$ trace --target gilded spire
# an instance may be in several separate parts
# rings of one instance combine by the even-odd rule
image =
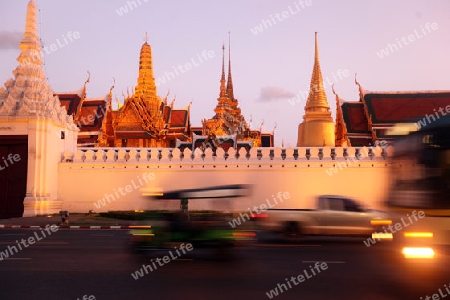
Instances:
[[[228,80],[228,84],[226,83],[225,70],[225,46],[223,43],[222,48],[222,71],[220,83],[220,94],[217,100],[217,104],[214,110],[215,113],[214,118],[203,121],[203,134],[208,134],[213,133],[217,135],[229,135],[236,134],[240,137],[247,129],[244,117],[241,115],[241,111],[238,107],[238,101],[230,97],[233,97],[232,91],[231,72],[229,69]]]
[[[222,73],[220,83],[221,83],[220,88],[220,97],[226,97],[227,95],[227,91],[225,83],[226,82],[225,77],[224,57],[224,55],[225,47],[223,44],[222,48],[223,52],[222,63]]]
[[[320,66],[318,45],[317,31],[315,34],[315,57],[314,64],[310,86],[310,90],[307,102],[305,108],[306,113],[309,110],[315,111],[318,109],[327,111],[330,109],[327,101],[323,85],[323,81]]]
[[[146,94],[153,95],[151,96],[156,96],[156,89],[155,80],[153,75],[152,58],[152,54],[151,47],[148,43],[148,40],[146,36],[146,42],[142,45],[140,53],[139,67],[139,71],[138,84],[135,89],[135,95],[140,96]]]
[[[231,70],[231,44],[230,31],[229,34],[229,50],[228,59],[229,57],[228,72],[227,89],[227,93],[230,99],[233,100],[234,100],[234,96],[232,79]]]
[[[329,105],[328,105],[324,89],[322,76],[320,68],[317,32],[315,34],[315,55],[314,64],[310,86],[310,90],[303,117],[304,121],[298,126],[298,132],[297,147],[312,147],[335,146],[335,128]]]

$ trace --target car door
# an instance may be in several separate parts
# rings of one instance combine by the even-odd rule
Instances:
[[[322,212],[322,224],[323,234],[330,235],[344,234],[342,232],[345,222],[343,213],[344,209],[344,199],[337,197],[326,197],[327,206]]]
[[[341,228],[348,234],[353,235],[364,235],[368,234],[372,232],[372,227],[370,223],[371,215],[364,210],[362,206],[352,199],[346,198],[344,201],[344,210],[342,213],[343,219],[345,223],[345,228]]]

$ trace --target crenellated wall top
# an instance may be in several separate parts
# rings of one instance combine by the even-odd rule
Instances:
[[[78,148],[76,153],[66,152],[62,155],[61,163],[169,163],[193,163],[246,162],[295,161],[311,162],[316,161],[385,161],[392,153],[392,145],[384,148],[380,147],[309,147],[287,148],[274,147],[268,148],[251,148],[248,152],[242,147],[239,152],[232,148],[225,152],[221,147],[214,152],[208,147],[204,152],[198,148],[193,153],[190,149],[186,149],[182,152],[177,148]]]

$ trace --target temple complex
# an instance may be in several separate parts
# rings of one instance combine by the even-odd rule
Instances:
[[[129,147],[190,148],[191,150],[208,145],[214,148],[221,147],[227,150],[230,146],[238,150],[242,147],[248,150],[252,147],[273,147],[274,143],[273,133],[261,133],[262,127],[257,130],[252,130],[242,114],[234,94],[231,70],[230,47],[228,51],[228,74],[226,80],[225,69],[225,47],[223,46],[222,72],[220,80],[220,89],[214,116],[209,119],[202,119],[202,126],[196,127],[191,127],[190,118],[190,105],[180,109],[173,109],[174,98],[168,105],[168,95],[162,98],[157,95],[155,80],[153,75],[151,47],[146,40],[141,49],[140,54],[138,82],[133,95],[124,96],[125,100],[123,107],[118,102],[118,109],[113,111],[112,104],[114,85],[105,96],[98,98],[86,98],[86,85],[90,80],[90,76],[81,89],[71,92],[55,93],[79,127],[78,145],[85,147]]]
[[[264,149],[254,147],[273,147],[273,133],[262,134],[262,124],[258,130],[252,130],[249,122],[245,120],[234,94],[231,70],[231,59],[228,57],[228,77],[225,76],[225,50],[223,54],[219,94],[213,117],[202,121],[202,126],[191,127],[190,106],[174,110],[173,101],[158,96],[153,75],[151,48],[147,41],[141,46],[138,82],[133,94],[128,94],[123,104],[113,111],[112,105],[114,84],[105,96],[94,98],[86,97],[86,87],[90,80],[90,75],[79,90],[58,94],[50,88],[44,71],[41,46],[37,30],[37,9],[34,0],[29,0],[25,29],[13,76],[0,89],[0,154],[2,161],[0,168],[0,218],[54,214],[62,210],[85,213],[96,207],[102,211],[157,209],[171,209],[158,202],[152,202],[142,196],[141,188],[150,187],[163,191],[173,189],[174,182],[181,189],[210,185],[214,182],[222,184],[246,183],[255,186],[252,196],[234,203],[233,211],[244,211],[266,197],[279,191],[289,191],[292,197],[279,208],[313,207],[316,194],[346,194],[371,200],[371,204],[382,203],[388,175],[386,155],[390,155],[392,149],[375,149],[370,160],[361,159],[356,165],[349,164],[349,157],[356,157],[360,146],[371,146],[382,140],[392,140],[399,128],[398,124],[412,124],[417,127],[426,126],[450,112],[450,91],[394,92],[368,92],[355,80],[359,90],[359,101],[343,101],[335,91],[337,111],[334,125],[324,90],[319,62],[317,33],[315,37],[315,58],[309,94],[302,123],[298,127],[298,148],[288,149],[283,147]],[[180,151],[184,148],[194,149],[199,148],[224,148],[217,151],[193,152],[189,157]],[[112,195],[112,191],[127,185],[127,192],[117,202]],[[110,194],[115,200],[101,208],[93,205]],[[217,209],[217,202],[205,206],[195,203],[197,210]],[[363,173],[365,178],[349,189],[347,183],[360,179]],[[244,156],[232,149],[251,148]],[[346,165],[347,170],[341,173],[338,166]],[[132,183],[134,188],[129,192],[127,183]],[[336,147],[324,151],[323,146]],[[153,174],[151,183],[146,180]],[[346,152],[337,147],[347,147]],[[125,150],[119,147],[134,147]]]
[[[305,113],[303,117],[303,122],[298,127],[298,134],[297,147],[312,147],[335,146],[335,125],[332,118],[330,108],[328,104],[324,89],[322,75],[320,67],[317,32],[315,34],[315,55],[314,64],[310,86],[310,90],[305,109]]]

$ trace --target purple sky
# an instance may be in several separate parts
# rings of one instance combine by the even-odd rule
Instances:
[[[159,85],[158,94],[164,97],[170,89],[172,97],[176,95],[175,107],[184,107],[192,100],[191,115],[192,125],[199,126],[202,118],[212,118],[219,93],[222,46],[231,30],[231,50],[234,91],[247,122],[252,114],[252,128],[258,128],[264,118],[263,131],[272,131],[276,123],[275,145],[296,146],[298,125],[303,119],[305,101],[300,94],[298,102],[292,99],[301,92],[308,92],[314,57],[314,31],[319,32],[319,44],[321,67],[329,104],[335,117],[335,98],[328,83],[335,83],[336,92],[347,101],[358,100],[358,91],[354,81],[354,73],[365,90],[379,91],[449,90],[450,50],[450,1],[383,0],[373,1],[346,0],[336,1],[315,0],[301,2],[289,0],[233,0],[223,1],[201,0],[186,1],[138,0],[94,0],[35,0],[38,6],[39,34],[48,51],[44,51],[45,69],[51,87],[57,92],[77,90],[82,87],[89,71],[92,77],[88,87],[88,98],[100,97],[107,93],[116,78],[114,93],[123,103],[122,91],[135,86],[137,81],[139,52],[148,31],[148,41],[152,47],[155,78],[162,78],[166,72],[174,72],[173,68],[195,61],[192,68]],[[1,0],[0,7],[0,80],[2,86],[17,65],[18,47],[24,28],[28,0]],[[204,51],[214,55],[201,63],[198,57]],[[69,31],[80,34],[78,39],[67,40]],[[262,30],[254,34],[258,25]]]

